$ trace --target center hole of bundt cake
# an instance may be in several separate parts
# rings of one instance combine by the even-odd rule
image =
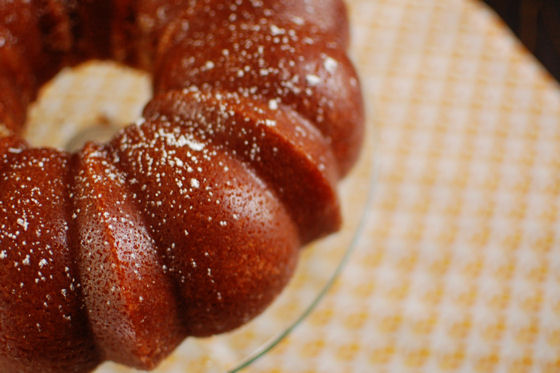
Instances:
[[[109,62],[90,62],[74,68],[65,69],[40,90],[38,99],[31,107],[28,113],[28,119],[23,136],[34,147],[53,147],[73,152],[79,149],[88,141],[102,143],[107,141],[120,129],[133,122],[140,117],[142,109],[151,96],[151,83],[148,74]]]

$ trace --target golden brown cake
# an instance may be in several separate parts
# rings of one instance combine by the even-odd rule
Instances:
[[[344,3],[339,0],[0,0],[0,372],[85,372],[107,359],[146,370],[154,367],[188,336],[206,336],[233,330],[262,312],[286,285],[296,265],[300,246],[339,229],[340,216],[336,185],[357,160],[363,132],[363,108],[358,78],[345,52],[348,45],[348,25]],[[153,74],[154,97],[145,108],[142,119],[119,132],[106,144],[88,143],[76,154],[48,148],[33,148],[19,137],[29,104],[35,99],[39,88],[63,68],[93,59],[112,59]]]

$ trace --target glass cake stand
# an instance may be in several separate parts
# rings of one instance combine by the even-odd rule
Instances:
[[[159,373],[188,371],[193,372],[238,372],[265,355],[308,317],[329,291],[356,246],[364,226],[374,183],[374,142],[373,126],[370,121],[367,126],[367,134],[361,159],[351,173],[340,185],[344,222],[341,231],[302,249],[297,270],[289,285],[264,313],[243,327],[227,334],[201,339],[189,338],[154,371]],[[85,139],[101,141],[107,141],[116,130],[139,117],[142,107],[151,95],[149,79],[144,74],[109,63],[90,63],[72,70],[64,71],[42,90],[39,100],[30,111],[29,122],[24,135],[33,146],[51,146],[72,150],[79,149]],[[134,372],[135,370],[112,363],[104,363],[95,372],[100,373]]]

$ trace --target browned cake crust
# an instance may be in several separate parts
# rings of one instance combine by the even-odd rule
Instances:
[[[153,368],[187,336],[206,336],[234,329],[261,313],[285,286],[295,268],[300,246],[339,229],[340,215],[336,185],[358,158],[363,132],[363,109],[358,77],[345,52],[348,45],[348,21],[342,0],[0,0],[0,372],[85,372],[107,359],[143,369]],[[24,124],[28,105],[35,99],[39,88],[62,68],[93,59],[113,59],[153,74],[154,94],[140,121],[121,131],[107,144],[88,144],[77,153],[32,148],[18,136]]]

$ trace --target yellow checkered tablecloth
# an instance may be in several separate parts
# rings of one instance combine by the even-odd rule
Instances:
[[[560,89],[490,10],[478,2],[453,0],[355,0],[350,2],[354,42],[353,54],[362,76],[367,104],[379,132],[378,150],[379,170],[367,228],[352,259],[331,294],[305,322],[277,348],[247,371],[256,372],[429,372],[451,371],[472,372],[560,372]]]
[[[353,0],[349,2],[353,28],[353,56],[362,77],[371,128],[377,132],[377,179],[365,231],[346,269],[329,294],[310,317],[274,349],[248,368],[246,372],[560,372],[560,88],[520,45],[495,15],[475,0]],[[39,124],[47,116],[64,127],[77,125],[65,115],[68,111],[99,112],[113,120],[126,122],[136,117],[148,94],[148,80],[134,75],[119,75],[117,87],[112,73],[104,73],[102,80],[95,74],[86,87],[96,92],[83,99],[72,78],[62,74],[54,88],[67,96],[78,96],[79,107],[68,108],[66,98],[40,104],[31,114],[28,137],[36,137],[36,142],[66,144],[65,131],[54,134]],[[196,367],[169,364],[161,367],[161,372],[197,371]],[[131,102],[113,100],[115,89],[136,94]],[[122,370],[112,366],[99,371]]]

